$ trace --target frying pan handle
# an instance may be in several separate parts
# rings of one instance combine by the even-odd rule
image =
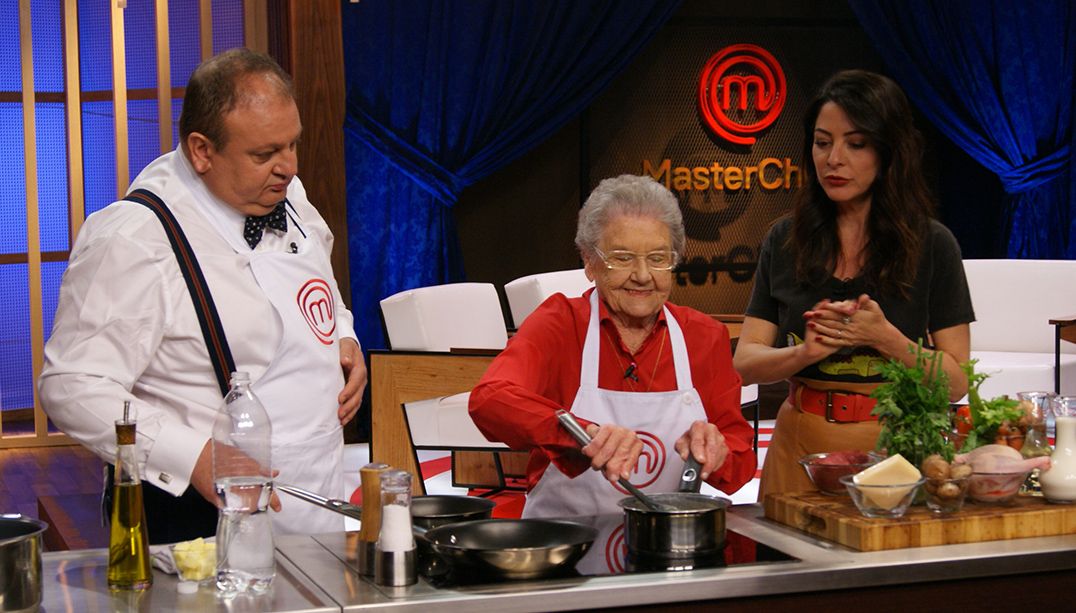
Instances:
[[[701,464],[689,452],[689,456],[685,464],[678,489],[679,492],[686,493],[698,493],[701,488]]]

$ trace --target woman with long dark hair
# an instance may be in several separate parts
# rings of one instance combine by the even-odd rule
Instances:
[[[799,191],[791,214],[777,221],[763,241],[754,287],[733,362],[746,384],[790,379],[790,394],[780,410],[763,469],[760,494],[814,489],[797,460],[808,453],[874,448],[880,430],[869,394],[882,381],[878,367],[891,358],[913,365],[918,341],[941,354],[942,367],[949,379],[951,400],[965,395],[968,381],[958,365],[969,358],[969,324],[974,316],[958,246],[952,234],[933,217],[933,202],[922,174],[922,142],[905,95],[890,78],[863,70],[848,70],[833,75],[810,104],[804,120],[804,185]]]

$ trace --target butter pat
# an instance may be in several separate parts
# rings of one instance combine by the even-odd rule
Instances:
[[[190,541],[181,542],[174,545],[172,551],[177,571],[181,579],[185,581],[201,581],[210,577],[214,574],[216,566],[216,552],[215,543],[207,542],[201,538]]]
[[[921,477],[920,471],[900,454],[895,454],[853,476],[853,482],[858,486],[865,486],[860,489],[866,499],[870,500],[876,507],[888,510],[897,506],[904,497],[910,492]],[[908,484],[906,487],[881,487],[884,486],[898,486]]]

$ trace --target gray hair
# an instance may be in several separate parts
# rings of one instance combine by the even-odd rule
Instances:
[[[227,143],[228,137],[224,125],[224,116],[238,106],[247,102],[244,81],[247,77],[260,75],[268,77],[280,95],[295,99],[295,93],[290,76],[268,55],[243,48],[236,48],[224,52],[205,61],[195,69],[187,85],[179,121],[179,130],[182,144],[186,146],[187,136],[194,132],[202,133],[216,148],[223,148]]]
[[[677,198],[663,185],[648,176],[625,175],[603,179],[590,194],[579,213],[575,244],[584,256],[593,255],[607,225],[613,218],[623,215],[650,217],[662,222],[668,227],[672,241],[671,249],[683,258],[686,241],[682,215]]]

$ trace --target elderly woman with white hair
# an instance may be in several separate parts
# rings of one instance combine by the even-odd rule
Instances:
[[[525,517],[559,517],[609,513],[626,493],[611,485],[622,477],[649,493],[674,492],[689,453],[701,464],[702,478],[721,491],[734,493],[756,473],[756,459],[752,449],[753,432],[740,412],[741,379],[732,365],[728,329],[705,314],[667,302],[673,281],[673,270],[684,252],[685,236],[679,203],[668,189],[648,177],[625,175],[601,181],[579,212],[576,243],[595,288],[575,299],[556,293],[528,317],[473,390],[470,399],[470,417],[489,440],[502,441],[515,450],[531,450]],[[555,413],[568,408],[594,440],[582,450],[558,423]]]

